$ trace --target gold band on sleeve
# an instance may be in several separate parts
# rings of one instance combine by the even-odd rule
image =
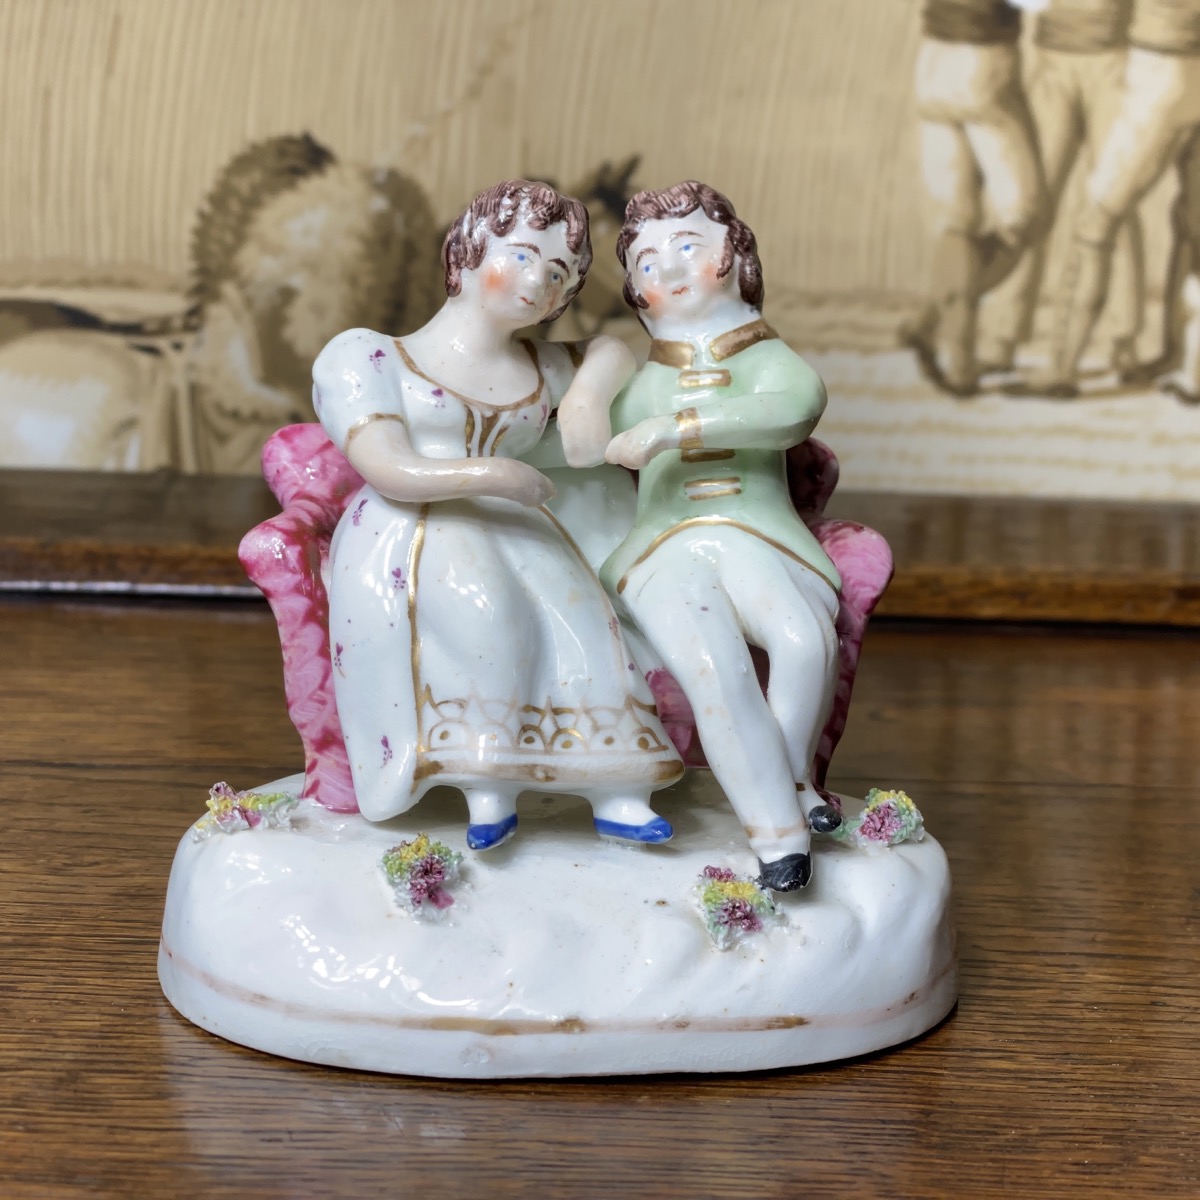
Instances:
[[[701,450],[704,446],[700,419],[696,407],[690,407],[678,411],[675,415],[675,423],[680,439],[679,446],[681,451],[694,451]]]
[[[366,426],[377,421],[403,421],[402,415],[393,413],[380,413],[376,412],[359,418],[351,425],[341,448],[343,453],[347,455],[352,441]]]

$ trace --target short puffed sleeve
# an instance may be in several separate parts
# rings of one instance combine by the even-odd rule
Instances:
[[[343,332],[331,340],[321,352],[313,366],[313,404],[317,417],[332,441],[345,453],[352,435],[372,420],[403,420],[403,402],[398,351],[392,338],[367,329],[358,328]]]

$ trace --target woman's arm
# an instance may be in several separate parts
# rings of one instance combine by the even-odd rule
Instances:
[[[553,484],[535,468],[512,459],[491,457],[440,459],[423,457],[413,448],[404,421],[404,407],[395,370],[398,351],[392,339],[361,327],[338,335],[324,348],[314,364],[314,408],[325,430],[363,478],[382,494],[396,500],[418,503],[472,496],[498,496],[531,506],[540,505],[555,494]]]
[[[635,373],[636,363],[632,351],[616,337],[601,335],[587,342],[583,358],[558,408],[558,427],[566,460],[571,467],[591,467],[603,462],[611,436],[609,409],[613,400]]]
[[[351,429],[344,452],[358,473],[381,494],[398,501],[421,503],[475,496],[497,496],[531,507],[540,506],[553,497],[556,491],[550,480],[534,467],[515,459],[492,457],[453,459],[434,459],[423,457],[413,450],[402,420],[395,418],[378,417]]]

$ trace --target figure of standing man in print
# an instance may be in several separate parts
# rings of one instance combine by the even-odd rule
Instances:
[[[1040,232],[1009,277],[996,290],[986,315],[980,355],[986,370],[1013,370],[1017,347],[1030,340],[1045,272],[1047,237],[1073,169],[1082,152],[1091,168],[1120,111],[1127,58],[1128,30],[1133,0],[1053,0],[1037,15],[1033,31],[1034,57],[1027,87],[1046,179],[1048,211]],[[1136,340],[1142,325],[1145,296],[1142,234],[1135,207],[1131,209],[1117,231],[1111,284],[1107,298],[1112,327],[1110,364],[1118,373],[1131,370],[1136,362]]]
[[[935,238],[931,295],[922,315],[902,330],[902,339],[915,351],[922,371],[937,387],[963,398],[978,391],[976,331],[979,300],[1006,278],[1037,234],[1045,209],[1045,187],[1033,126],[1021,80],[1020,52],[1021,8],[1039,6],[1039,0],[926,0],[923,11],[923,37],[916,68],[917,105],[921,121],[922,172],[933,216]]]
[[[1177,160],[1179,188],[1171,213],[1172,240],[1164,292],[1162,351],[1160,357],[1139,366],[1137,376],[1138,383],[1158,378],[1161,389],[1187,403],[1200,404],[1200,130],[1198,126]]]
[[[1078,394],[1078,367],[1109,290],[1113,267],[1114,246],[1121,223],[1169,167],[1187,151],[1200,121],[1200,0],[1135,0],[1129,31],[1128,61],[1119,114],[1109,131],[1087,181],[1085,202],[1074,223],[1072,245],[1056,305],[1050,361],[1045,370],[1032,373],[1023,390],[1030,394],[1070,399]],[[1183,208],[1176,207],[1176,243],[1192,241],[1191,233],[1180,239],[1180,226],[1192,224],[1186,195]]]

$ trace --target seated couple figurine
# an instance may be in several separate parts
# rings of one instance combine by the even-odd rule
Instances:
[[[588,799],[600,834],[643,844],[668,840],[672,827],[650,807],[653,792],[679,779],[685,766],[657,711],[646,673],[672,679],[688,705],[705,756],[760,861],[761,885],[780,892],[802,887],[811,875],[810,832],[833,830],[842,818],[813,772],[839,680],[839,573],[789,497],[786,452],[807,440],[826,404],[822,380],[762,319],[763,279],[753,235],[724,196],[697,181],[640,193],[630,201],[618,244],[628,302],[652,338],[644,367],[613,337],[566,345],[519,336],[524,328],[556,319],[584,284],[591,258],[586,209],[544,184],[510,180],[480,194],[450,229],[443,245],[447,303],[425,326],[400,338],[356,328],[333,339],[314,364],[314,406],[324,430],[347,461],[326,571],[328,669],[355,807],[377,822],[404,813],[437,784],[462,789],[469,809],[468,844],[476,851],[499,845],[514,833],[520,792],[569,793]],[[551,467],[585,468],[608,462],[638,472],[636,518],[604,562],[590,563],[549,507],[555,486],[528,458]],[[297,709],[310,700],[289,685],[293,717],[305,735]],[[764,691],[751,646],[770,660]],[[305,738],[310,761],[330,751]]]

